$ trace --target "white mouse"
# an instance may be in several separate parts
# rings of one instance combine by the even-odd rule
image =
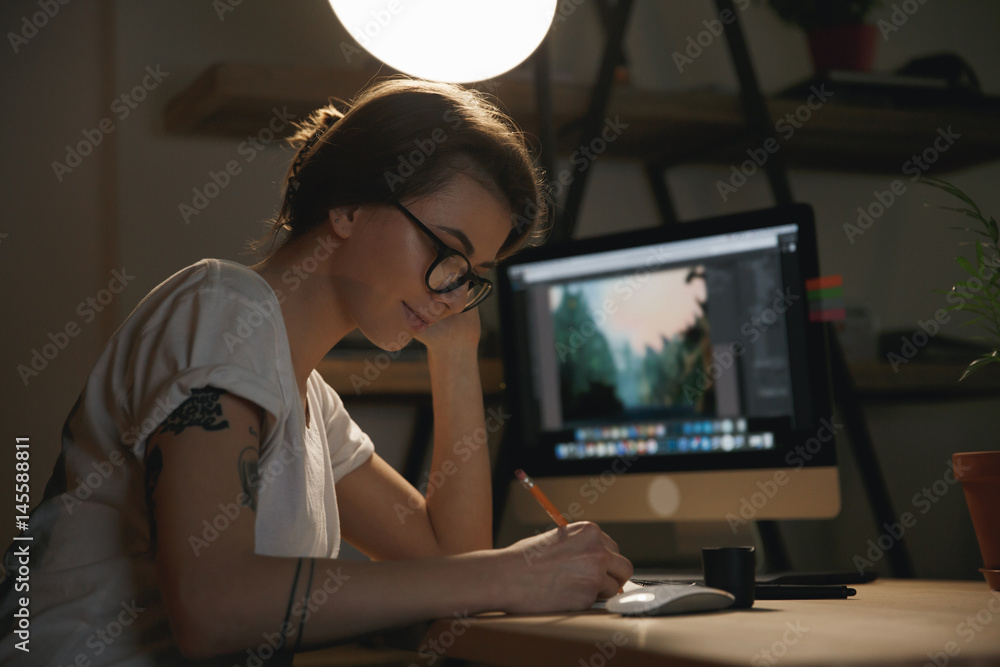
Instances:
[[[735,601],[734,595],[724,590],[693,584],[667,584],[654,585],[623,592],[607,600],[606,609],[610,612],[630,616],[641,615],[652,616],[720,610],[730,607]]]

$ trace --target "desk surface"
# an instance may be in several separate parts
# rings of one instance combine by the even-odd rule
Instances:
[[[922,667],[926,665],[1000,666],[1000,592],[990,592],[984,582],[885,580],[857,586],[857,595],[847,600],[758,600],[751,610],[664,617],[630,618],[595,610],[571,614],[518,616],[488,615],[462,621],[441,619],[431,624],[419,647],[422,652],[492,664],[528,666],[575,665],[687,665],[782,665],[885,665]]]

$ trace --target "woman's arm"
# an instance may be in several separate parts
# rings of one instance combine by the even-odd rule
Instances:
[[[382,628],[433,618],[491,610],[542,611],[585,609],[599,596],[611,596],[631,573],[631,566],[594,524],[581,523],[531,538],[503,550],[474,552],[450,557],[381,563],[305,558],[298,575],[299,559],[258,556],[254,553],[255,497],[253,466],[259,450],[260,408],[238,397],[208,388],[176,410],[151,437],[147,457],[147,491],[154,517],[157,578],[176,641],[183,654],[195,658],[240,651],[274,641],[290,607],[288,645],[294,645],[303,619],[302,648],[320,646]],[[203,539],[205,525],[220,515],[227,515],[228,525],[210,542]],[[311,587],[306,586],[312,569]]]
[[[493,547],[491,470],[481,382],[476,348],[457,347],[438,350],[430,349],[428,353],[432,393],[434,424],[433,452],[426,495],[428,513],[439,544],[444,553],[457,553]]]
[[[481,330],[478,310],[451,315],[429,328],[420,338],[427,346],[432,395],[434,423],[433,453],[430,465],[426,503],[429,520],[442,553],[456,553],[492,547],[492,498],[490,465],[481,381],[478,362],[478,346]]]
[[[488,435],[478,363],[479,316],[476,310],[451,316],[432,326],[419,337],[427,345],[434,420],[433,452],[427,479],[427,489],[423,495],[376,455],[340,480],[337,485],[342,534],[346,540],[377,561],[452,554],[492,548],[492,499]],[[490,419],[489,429],[495,431],[499,426]]]

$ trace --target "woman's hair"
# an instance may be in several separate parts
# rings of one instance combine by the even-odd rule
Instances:
[[[286,175],[283,202],[267,236],[249,244],[257,252],[284,235],[284,242],[292,241],[327,220],[329,209],[345,205],[391,204],[436,192],[458,173],[472,177],[511,209],[512,228],[496,259],[503,259],[544,237],[547,222],[542,172],[533,163],[523,136],[510,119],[479,93],[456,85],[398,78],[380,81],[361,92],[342,112],[332,105],[316,110],[289,139],[298,152]]]

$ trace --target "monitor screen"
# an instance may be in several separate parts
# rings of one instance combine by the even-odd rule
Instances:
[[[743,500],[753,509],[752,518],[833,516],[840,509],[827,376],[824,324],[810,321],[805,279],[819,275],[812,209],[796,205],[576,241],[523,253],[501,268],[499,286],[504,327],[505,373],[514,416],[515,435],[509,438],[505,460],[545,482],[546,493],[560,495],[566,507],[575,500],[588,519],[643,520],[659,517],[705,520],[747,515]],[[610,481],[593,502],[593,478]]]

